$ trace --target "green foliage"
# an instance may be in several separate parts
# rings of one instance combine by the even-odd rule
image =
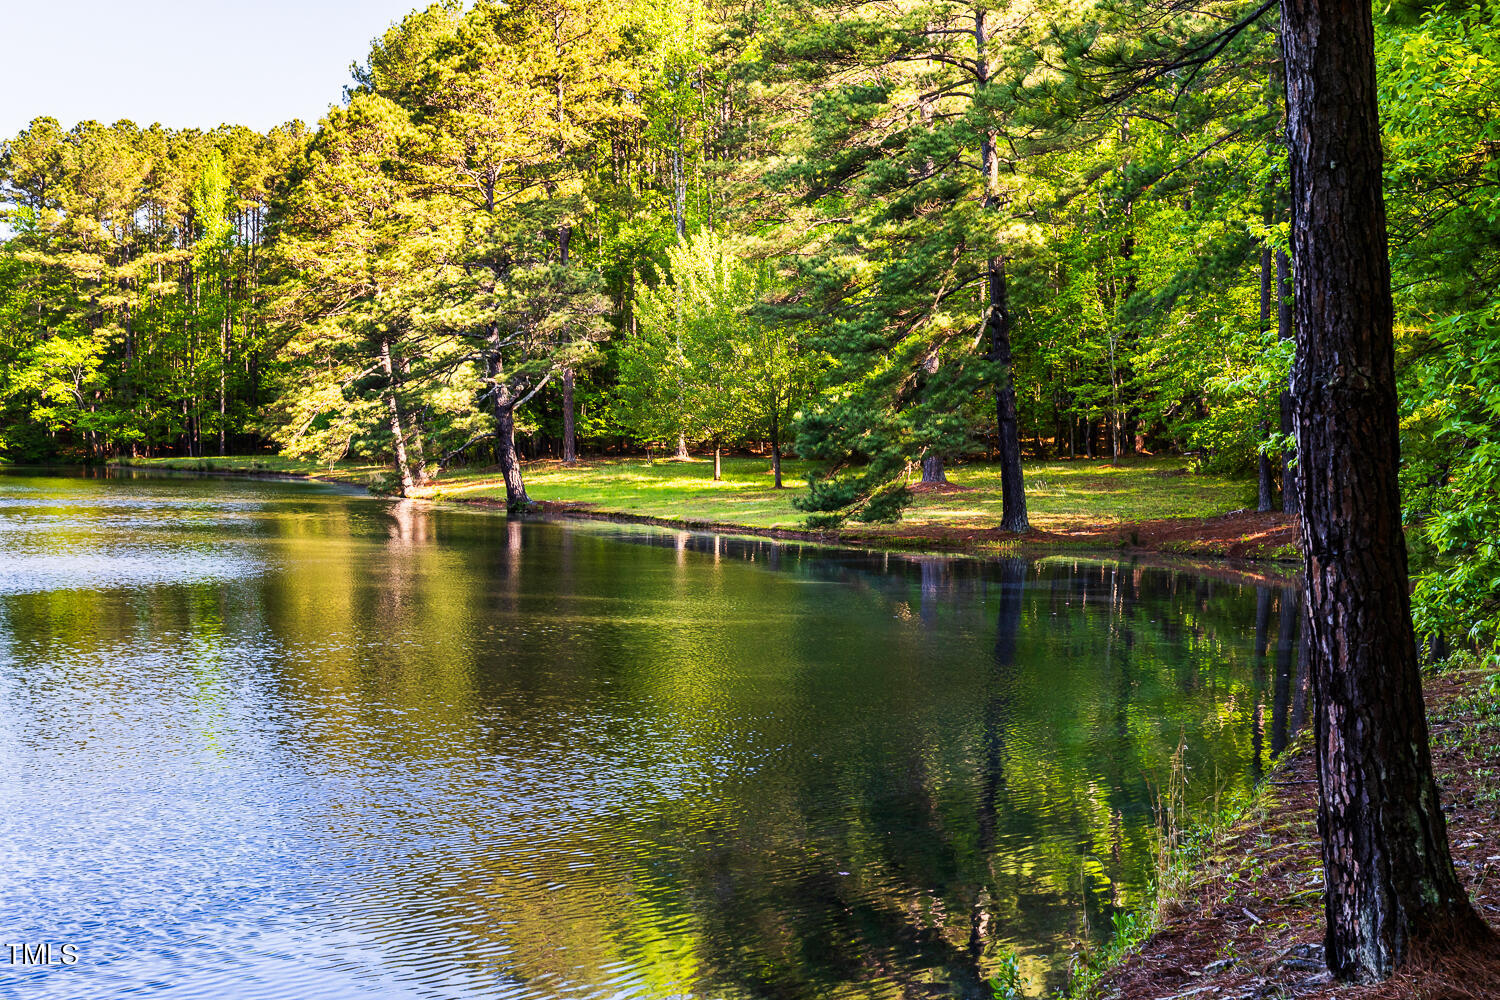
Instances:
[[[815,1],[740,8],[643,0],[600,6],[565,0],[464,4],[446,0],[411,14],[376,40],[345,97],[309,137],[296,123],[263,135],[230,126],[207,133],[38,118],[0,150],[0,448],[7,458],[93,460],[124,453],[203,452],[267,442],[323,462],[350,454],[391,462],[403,446],[413,470],[489,459],[507,414],[528,456],[554,449],[563,424],[560,374],[572,374],[578,432],[600,447],[782,444],[811,464],[798,507],[813,525],[891,521],[923,509],[908,487],[924,457],[960,464],[997,453],[997,390],[1015,387],[1020,441],[1031,458],[1187,455],[1206,482],[1292,451],[1277,406],[1292,359],[1262,285],[1267,260],[1287,246],[1287,197],[1274,21],[1252,25],[1195,71],[1157,76],[1160,59],[1215,32],[1237,8],[1221,2],[1157,12],[1145,33],[1138,4],[1056,0],[1013,11],[934,0],[903,6]],[[1413,606],[1421,631],[1489,649],[1500,637],[1500,333],[1500,114],[1500,6],[1407,2],[1386,9],[1376,25],[1393,276],[1397,294],[1406,509],[1419,575]],[[992,301],[1004,302],[1013,357],[995,348]]]
[[[668,279],[654,287],[644,286],[635,299],[636,330],[621,339],[616,409],[621,424],[645,441],[672,442],[680,435],[688,440],[721,442],[770,437],[779,446],[798,407],[812,395],[822,359],[803,344],[799,329],[760,307],[777,289],[767,266],[749,257],[743,244],[702,231],[664,254]]]
[[[262,398],[264,384],[281,363],[268,339],[262,256],[273,191],[303,135],[297,122],[262,135],[227,126],[210,133],[82,122],[65,133],[53,119],[39,118],[0,150],[0,216],[12,231],[0,250],[0,407],[0,446],[11,458],[95,460],[110,454],[176,447],[196,453],[244,438]]]
[[[1020,1000],[1026,995],[1023,991],[1025,984],[1020,972],[1019,959],[1014,950],[1008,950],[999,959],[997,971],[990,977],[989,984],[994,1000]]]
[[[1493,151],[1500,139],[1494,108],[1500,105],[1500,4],[1489,2],[1461,10],[1433,9],[1415,24],[1395,16],[1378,37],[1383,121],[1386,129],[1388,204],[1391,218],[1393,284],[1397,291],[1399,368],[1403,409],[1403,492],[1419,569],[1413,600],[1418,635],[1438,633],[1450,643],[1493,649],[1500,640],[1500,363],[1500,301],[1495,292],[1500,274],[1500,177]]]

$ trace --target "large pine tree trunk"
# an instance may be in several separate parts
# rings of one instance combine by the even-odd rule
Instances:
[[[1456,941],[1486,933],[1455,874],[1433,773],[1409,602],[1407,558],[1397,483],[1399,452],[1391,293],[1383,199],[1371,8],[1364,0],[1282,0],[1282,36],[1287,86],[1298,357],[1292,378],[1300,467],[1302,527],[1320,794],[1319,820],[1326,886],[1326,957],[1330,970],[1344,980],[1375,981],[1389,977],[1418,944],[1450,949]]]
[[[534,505],[525,489],[514,437],[514,409],[509,405],[501,406],[498,402],[495,407],[497,453],[506,487],[507,501],[507,512],[512,514],[528,512]]]
[[[922,459],[920,464],[922,472],[921,480],[922,484],[945,484],[949,482],[945,474],[944,459],[940,454],[928,453]]]
[[[991,258],[988,263],[989,312],[987,320],[991,360],[996,364],[996,398],[1002,495],[1002,530],[1020,532],[1029,530],[1019,438],[1016,398],[1012,376],[1012,352],[1008,293],[1004,263],[1000,258]]]

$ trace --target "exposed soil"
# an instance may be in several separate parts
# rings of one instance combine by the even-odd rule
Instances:
[[[946,551],[980,552],[1000,548],[1030,552],[1050,549],[1109,550],[1130,554],[1157,553],[1230,561],[1300,561],[1297,545],[1298,519],[1277,512],[1259,513],[1244,511],[1206,518],[1182,518],[1088,526],[1056,531],[1035,530],[1021,534],[990,528],[903,523],[890,527],[876,526],[823,531],[802,529],[762,528],[708,520],[671,519],[598,510],[588,503],[541,501],[534,504],[537,512],[554,516],[658,525],[682,530],[709,531],[831,544],[853,544]],[[501,501],[476,499],[457,502],[504,507]]]
[[[954,483],[949,481],[941,482],[918,482],[910,484],[909,489],[915,494],[952,494],[970,492],[975,492],[975,488]]]
[[[1305,748],[1294,752],[1273,775],[1265,808],[1232,831],[1180,901],[1170,904],[1163,928],[1103,982],[1098,995],[1111,1000],[1239,1000],[1275,997],[1363,1000],[1500,998],[1500,941],[1414,962],[1387,984],[1356,986],[1333,983],[1322,963],[1322,877],[1316,823],[1316,771],[1312,756]],[[1435,677],[1426,686],[1436,771],[1442,787],[1454,860],[1478,912],[1500,929],[1500,714],[1491,700],[1474,696],[1480,677],[1460,674]]]
[[[893,529],[845,529],[837,534],[846,541],[874,541],[893,536],[931,540],[936,547],[971,548],[1000,545],[1113,549],[1137,552],[1157,552],[1237,560],[1300,559],[1297,547],[1298,521],[1279,512],[1262,513],[1240,511],[1207,518],[1173,518],[1135,522],[1091,525],[1052,531],[1035,529],[1023,535],[992,528],[974,529],[948,525],[902,524]]]

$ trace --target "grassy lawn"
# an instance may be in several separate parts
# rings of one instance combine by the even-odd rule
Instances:
[[[806,463],[785,462],[783,476],[790,490],[774,491],[765,460],[750,458],[725,459],[723,480],[713,482],[711,460],[647,463],[644,459],[594,460],[571,469],[554,462],[533,463],[525,469],[528,493],[535,499],[588,504],[596,509],[670,519],[729,523],[766,528],[799,528],[805,516],[790,503],[803,485]],[[1188,474],[1181,459],[1128,459],[1117,466],[1090,460],[1032,463],[1026,466],[1028,506],[1033,526],[1052,531],[1161,518],[1210,516],[1254,506],[1255,483],[1251,479]],[[949,468],[949,478],[964,491],[921,494],[902,522],[907,526],[952,526],[972,529],[998,526],[1001,511],[1000,476],[997,465],[980,463]],[[436,484],[435,496],[452,499],[504,499],[504,487],[495,471],[449,474]]]
[[[782,475],[789,489],[773,490],[767,461],[757,458],[725,458],[722,481],[712,481],[712,460],[651,462],[639,458],[591,460],[569,469],[554,460],[531,463],[524,468],[528,491],[534,499],[585,504],[594,509],[666,519],[735,524],[762,528],[802,528],[805,515],[790,503],[802,490],[808,463],[785,461]],[[1088,460],[1029,463],[1025,470],[1029,513],[1034,528],[1058,531],[1163,518],[1205,517],[1254,506],[1255,483],[1247,478],[1189,474],[1184,460],[1173,458],[1131,458],[1113,466],[1106,461]],[[950,467],[948,476],[959,491],[920,494],[896,530],[931,527],[982,529],[998,526],[1001,509],[999,466],[976,463]],[[298,474],[363,484],[390,472],[386,467],[359,462],[341,462],[332,467],[269,455],[121,460],[118,464],[146,468],[233,473]],[[423,491],[436,500],[504,500],[504,485],[496,469],[451,472]]]

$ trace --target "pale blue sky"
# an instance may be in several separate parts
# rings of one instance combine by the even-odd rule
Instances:
[[[167,126],[210,128],[227,121],[262,130],[296,117],[313,126],[331,104],[340,102],[350,63],[364,60],[370,42],[421,0],[35,0],[22,2],[4,2],[3,43],[0,47],[0,138],[12,136],[36,116],[51,115],[67,128],[83,118],[110,122],[127,117],[143,127],[157,121]]]

